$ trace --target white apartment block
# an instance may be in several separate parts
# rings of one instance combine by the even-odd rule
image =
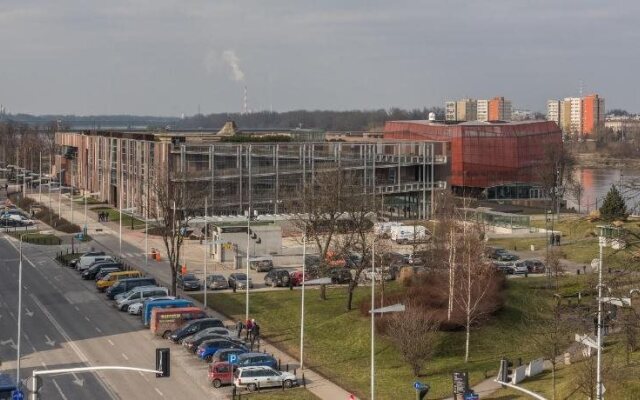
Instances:
[[[547,100],[547,111],[546,120],[556,122],[560,127],[561,123],[561,101],[557,100]]]
[[[483,121],[485,122],[489,120],[489,101],[487,100],[477,100],[477,120],[479,121]]]
[[[571,98],[565,98],[564,102],[569,104],[570,109],[570,113],[568,117],[570,133],[573,134],[581,134],[583,130],[582,127],[582,98],[573,97]]]
[[[445,120],[448,121],[456,121],[457,119],[457,102],[455,101],[447,101],[445,104]]]

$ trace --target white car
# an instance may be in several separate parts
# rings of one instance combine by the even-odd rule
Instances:
[[[237,368],[234,374],[234,385],[237,387],[245,387],[250,391],[255,391],[259,388],[272,387],[280,387],[284,385],[285,387],[289,388],[298,384],[296,376],[291,373],[283,371],[277,371],[270,367],[264,366],[258,366],[254,367],[243,367]]]
[[[138,302],[136,303],[130,304],[128,307],[128,313],[132,315],[140,315],[142,310],[143,304],[142,302]]]

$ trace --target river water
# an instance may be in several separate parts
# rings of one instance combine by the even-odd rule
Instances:
[[[580,208],[582,213],[586,213],[599,207],[610,188],[614,184],[619,187],[625,198],[627,205],[629,211],[636,215],[640,214],[640,199],[638,195],[640,191],[632,192],[624,188],[625,184],[631,181],[640,182],[640,170],[622,169],[613,168],[609,169],[593,168],[577,168],[574,173],[574,179],[581,183],[584,189],[580,201]],[[575,195],[567,193],[565,199],[569,208],[573,207],[578,211],[578,203]]]

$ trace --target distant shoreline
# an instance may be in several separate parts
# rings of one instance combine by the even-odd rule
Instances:
[[[625,169],[640,170],[640,159],[630,158],[620,158],[603,155],[596,153],[576,153],[575,156],[578,167],[592,168],[597,169],[607,169],[614,168]]]

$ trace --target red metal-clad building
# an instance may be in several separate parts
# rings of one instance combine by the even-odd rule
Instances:
[[[562,146],[562,132],[554,121],[493,122],[489,123],[475,121],[456,124],[448,124],[432,121],[388,121],[385,125],[384,138],[396,140],[434,140],[447,141],[449,145],[448,153],[451,164],[451,186],[484,189],[509,185],[523,185],[533,187],[539,180],[539,167],[543,161],[546,149],[553,146]],[[509,198],[530,198],[528,194],[517,193],[515,196],[507,194]],[[543,196],[535,191],[534,198]]]

